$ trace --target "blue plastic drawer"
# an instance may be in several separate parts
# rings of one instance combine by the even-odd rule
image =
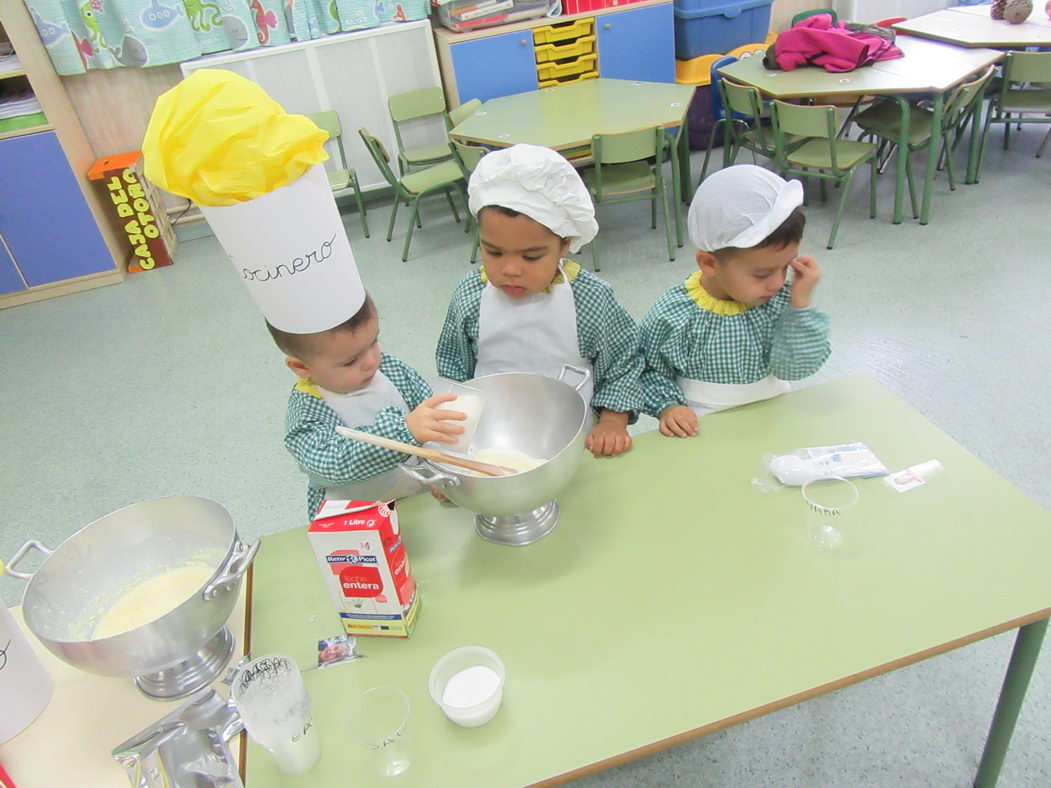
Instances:
[[[765,40],[768,32],[772,0],[674,0],[676,58],[685,60],[708,54],[725,53],[739,46]]]

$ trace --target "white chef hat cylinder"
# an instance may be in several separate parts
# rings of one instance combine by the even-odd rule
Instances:
[[[323,164],[315,164],[295,181],[252,200],[228,206],[200,206],[202,213],[268,322],[277,329],[294,334],[318,333],[339,325],[355,315],[364,303],[366,294]]]
[[[591,195],[576,170],[562,155],[547,147],[525,144],[516,145],[487,154],[480,160],[469,181],[469,210],[477,217],[481,208],[499,206],[518,211],[544,226],[560,238],[569,239],[569,251],[576,253],[596,236],[598,229]]]
[[[701,183],[692,199],[688,214],[687,224],[691,241],[701,251],[713,252],[725,248],[752,248],[758,245],[780,226],[803,201],[803,187],[799,181],[787,181],[776,174],[759,166],[742,164],[731,166],[715,172]]]

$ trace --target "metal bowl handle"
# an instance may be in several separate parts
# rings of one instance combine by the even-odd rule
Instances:
[[[569,383],[566,379],[567,372],[574,372],[581,376],[581,379],[574,387],[577,392],[580,393],[592,375],[591,371],[585,368],[579,366],[568,364],[563,364],[558,379],[559,381]]]
[[[54,551],[44,546],[41,542],[34,540],[30,540],[23,544],[2,568],[2,573],[21,580],[30,580],[34,576],[35,572],[26,572],[16,571],[15,566],[20,561],[33,549],[38,550],[44,554],[45,558],[51,555]]]
[[[462,482],[459,478],[442,472],[430,466],[418,465],[411,466],[406,464],[401,466],[403,470],[415,479],[425,485],[450,486],[458,486]]]
[[[203,599],[207,602],[212,600],[221,592],[228,591],[235,583],[239,582],[254,558],[261,543],[257,541],[248,546],[240,542],[218,576],[209,583],[202,592]]]

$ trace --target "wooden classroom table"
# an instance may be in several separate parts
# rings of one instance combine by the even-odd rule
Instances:
[[[1028,20],[1019,24],[1012,24],[1004,20],[995,20],[989,17],[989,5],[955,8],[938,11],[894,24],[893,28],[900,32],[970,48],[983,47],[1002,49],[1023,49],[1029,46],[1051,46],[1051,23],[1043,9],[1043,3],[1034,2],[1034,9]]]
[[[896,42],[905,55],[901,58],[883,61],[845,73],[830,73],[819,67],[809,66],[789,71],[772,71],[764,67],[761,57],[746,58],[719,69],[721,74],[736,82],[753,86],[774,99],[813,98],[819,103],[822,97],[831,95],[857,97],[868,95],[884,96],[896,100],[901,110],[901,136],[898,149],[907,151],[909,106],[905,96],[912,94],[933,94],[932,139],[940,140],[945,94],[974,74],[1002,58],[1002,53],[987,49],[963,49],[943,43],[902,36]],[[935,151],[928,157],[919,222],[928,224],[937,158]],[[906,155],[898,155],[893,221],[896,225],[902,222],[906,179]],[[968,162],[968,181],[977,161],[979,136],[973,126]]]
[[[678,129],[673,142],[673,188],[677,242],[683,244],[681,204],[684,195],[691,195],[687,112],[696,87],[689,85],[598,78],[492,99],[450,131],[450,135],[463,142],[500,148],[522,143],[541,145],[563,152],[590,147],[592,137],[599,133],[612,134],[657,127]]]
[[[399,502],[402,532],[423,601],[417,628],[410,640],[357,639],[362,660],[305,674],[322,743],[322,759],[312,773],[299,779],[283,778],[266,752],[248,743],[247,787],[335,785],[494,786],[558,783],[628,761],[1005,631],[1021,628],[976,784],[994,785],[1051,611],[1051,514],[927,421],[907,403],[869,377],[854,376],[704,418],[699,438],[671,439],[654,432],[636,436],[633,449],[622,457],[596,460],[587,455],[570,487],[559,498],[562,518],[552,534],[525,548],[484,542],[473,530],[473,514],[422,495]],[[858,481],[860,502],[840,519],[845,541],[839,549],[821,549],[807,537],[808,512],[797,487],[761,494],[749,484],[763,453],[854,441],[866,442],[892,470],[937,458],[947,469],[922,488],[898,494],[877,478]],[[341,627],[303,527],[265,537],[256,561],[250,606],[252,654],[287,653],[305,666],[315,663],[317,642]],[[489,647],[501,656],[508,670],[503,705],[493,722],[474,730],[447,721],[427,693],[428,672],[442,655],[465,644]],[[411,765],[396,781],[370,776],[365,750],[349,737],[345,708],[358,693],[378,685],[397,686],[410,698]]]

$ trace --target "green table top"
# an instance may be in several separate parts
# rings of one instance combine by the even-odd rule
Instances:
[[[988,6],[984,6],[984,13],[961,13],[956,10],[938,11],[895,24],[893,29],[913,35],[951,43],[964,47],[998,47],[1002,48],[1051,45],[1051,26],[1046,18],[1040,18],[1043,14],[1042,3],[1034,3],[1035,7],[1029,21],[1018,24],[1012,24],[1003,20],[993,20],[988,14]]]
[[[454,128],[450,134],[464,141],[500,147],[525,142],[562,150],[590,145],[592,136],[601,133],[620,133],[659,126],[672,127],[682,124],[695,88],[691,85],[630,81],[599,78],[492,99]]]
[[[758,57],[742,59],[720,69],[720,73],[738,82],[756,87],[764,93],[777,98],[819,97],[830,95],[882,95],[921,92],[943,92],[964,81],[967,77],[1001,58],[1002,53],[987,49],[965,49],[938,42],[902,36],[896,42],[905,55],[901,58],[879,62],[847,73],[832,73],[818,67],[809,66],[789,71],[772,71],[765,68]]]
[[[379,684],[400,687],[411,699],[412,766],[399,779],[401,786],[519,786],[638,755],[739,722],[1051,614],[1051,586],[1046,557],[1051,551],[1051,514],[983,464],[890,391],[865,376],[855,376],[703,418],[700,438],[671,440],[655,432],[640,435],[630,453],[616,459],[585,459],[571,487],[559,497],[563,518],[551,535],[526,548],[491,545],[474,534],[472,514],[421,495],[399,504],[408,553],[421,588],[422,610],[416,631],[410,640],[358,639],[365,660],[305,674],[323,747],[322,762],[299,781],[281,777],[266,753],[249,745],[247,787],[289,785],[387,784],[365,771],[365,751],[350,741],[342,709],[359,692]],[[841,518],[845,541],[839,550],[820,550],[806,536],[807,511],[796,487],[761,495],[748,483],[763,453],[851,441],[866,442],[893,471],[936,457],[947,469],[926,486],[901,494],[877,479],[859,480],[860,502]],[[339,621],[302,527],[265,538],[253,568],[251,653],[283,652],[312,665],[316,640],[339,631]],[[485,645],[502,656],[508,675],[502,710],[490,724],[475,730],[448,722],[426,692],[429,670],[446,651],[468,644]]]

